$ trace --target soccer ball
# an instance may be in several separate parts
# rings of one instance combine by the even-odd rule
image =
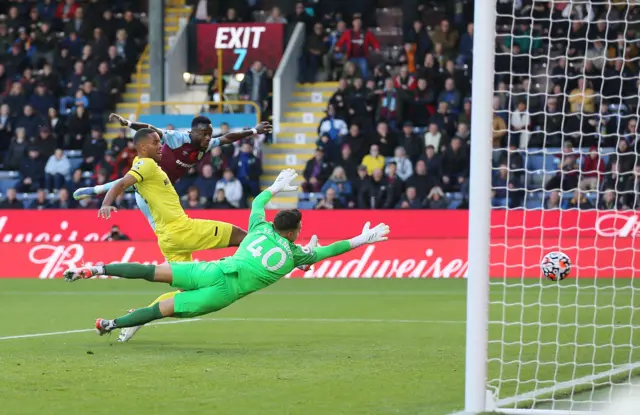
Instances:
[[[553,281],[559,281],[564,279],[569,275],[571,268],[571,260],[567,255],[559,251],[551,252],[545,255],[542,260],[541,265],[542,272],[545,277]]]

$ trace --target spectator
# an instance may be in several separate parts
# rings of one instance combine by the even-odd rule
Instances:
[[[557,158],[556,165],[557,170],[555,175],[549,179],[545,186],[546,191],[561,189],[564,191],[571,191],[578,186],[578,179],[579,167],[577,163],[577,156],[574,152],[572,142],[566,141],[563,151]]]
[[[224,172],[222,178],[216,183],[215,188],[216,192],[223,190],[226,201],[236,208],[240,207],[244,199],[243,196],[243,187],[240,181],[234,177],[233,171],[227,167]]]
[[[459,50],[459,54],[457,60],[457,64],[460,65],[469,64],[473,57],[473,47],[474,23],[468,23],[466,32],[462,36],[460,42]]]
[[[328,75],[330,81],[336,79],[336,69],[342,67],[346,58],[344,51],[346,49],[346,45],[340,48],[336,48],[337,43],[347,29],[346,24],[343,20],[338,21],[334,30],[329,34],[329,44],[330,42],[329,52],[324,57],[323,63]]]
[[[57,192],[64,187],[66,179],[69,176],[71,167],[68,159],[63,153],[62,149],[56,149],[54,154],[50,156],[44,168],[45,174],[45,186],[47,190]]]
[[[418,209],[422,208],[422,204],[417,195],[416,189],[413,187],[407,187],[405,193],[396,207],[404,209]]]
[[[121,232],[120,227],[117,225],[113,225],[110,231],[103,240],[110,241],[129,241],[131,240],[129,236]]]
[[[369,154],[365,156],[362,160],[362,164],[367,168],[367,172],[370,176],[373,174],[374,170],[378,169],[382,170],[385,166],[385,158],[381,155],[379,151],[379,146],[376,144],[371,145]]]
[[[370,180],[363,181],[358,198],[358,207],[365,209],[376,209],[383,208],[388,198],[388,184],[381,168],[378,168],[373,171]]]
[[[82,167],[85,171],[93,169],[104,156],[107,149],[107,144],[99,130],[92,130],[91,135],[91,139],[86,141],[82,147],[83,161]]]
[[[183,197],[182,204],[183,209],[203,209],[205,206],[205,198],[201,197],[199,189],[194,186],[188,187],[187,195]]]
[[[273,7],[270,15],[266,18],[265,22],[268,23],[276,23],[285,24],[287,23],[287,19],[281,15],[281,10],[277,7]]]
[[[45,190],[43,189],[38,189],[36,194],[36,198],[35,201],[33,201],[29,207],[31,209],[41,210],[50,208],[50,204],[47,198],[47,194]]]
[[[23,203],[17,199],[17,193],[15,188],[8,188],[6,194],[6,198],[0,202],[0,209],[23,209],[24,207]]]
[[[127,72],[131,72],[136,62],[137,48],[134,42],[124,29],[121,29],[116,32],[116,40],[114,45],[116,48],[118,55],[124,59],[124,64],[127,69]]]
[[[457,128],[455,136],[461,139],[462,144],[468,148],[470,147],[471,143],[470,139],[471,139],[468,125],[464,123],[459,123],[457,127]]]
[[[588,155],[583,158],[582,167],[580,174],[580,189],[587,191],[593,190],[597,190],[599,186],[599,176],[605,172],[605,165],[598,152],[597,147],[593,146],[589,150]]]
[[[303,174],[305,181],[302,185],[303,190],[306,192],[319,192],[321,189],[324,183],[329,177],[331,173],[331,166],[325,158],[324,153],[321,148],[317,148],[313,158],[309,160],[306,164]]]
[[[224,94],[227,87],[227,82],[224,78],[220,79],[221,75],[218,73],[218,69],[215,67],[212,77],[207,86],[208,96],[209,100],[215,102],[220,102],[224,100]],[[210,104],[209,111],[216,111],[217,106],[213,104]]]
[[[432,188],[427,197],[424,203],[424,207],[428,209],[444,209],[448,208],[449,202],[448,198],[444,194],[443,190],[438,186]]]
[[[75,169],[71,177],[71,180],[68,182],[66,187],[69,189],[72,194],[79,188],[86,187],[90,185],[90,183],[87,179],[83,178],[83,174],[82,170],[78,168],[79,169]]]
[[[44,169],[44,163],[40,158],[40,152],[35,148],[30,148],[28,151],[28,157],[22,159],[20,166],[20,170],[19,183],[17,187],[20,192],[32,192],[43,187],[45,174]]]
[[[386,180],[388,188],[387,191],[387,199],[384,204],[384,208],[388,209],[393,208],[396,206],[402,195],[404,185],[401,179],[397,174],[397,166],[395,162],[391,161],[388,165],[386,171]]]
[[[442,45],[443,53],[449,56],[455,56],[455,49],[457,46],[459,37],[458,33],[455,29],[451,29],[449,21],[447,19],[443,19],[440,23],[439,27],[434,30],[430,34],[431,39],[434,44],[440,43]]]
[[[3,155],[9,146],[12,132],[13,129],[12,120],[10,116],[10,111],[8,105],[2,104],[0,107],[0,155]]]
[[[393,164],[395,164],[395,168],[397,175],[402,181],[406,181],[406,180],[413,175],[413,166],[410,160],[406,156],[406,152],[404,147],[396,147],[394,157],[390,161],[387,166],[386,171],[387,175],[391,169]]]
[[[462,103],[462,95],[460,91],[456,87],[455,82],[453,78],[447,78],[445,81],[445,86],[443,90],[438,97],[438,102],[445,102],[448,104],[448,108],[451,114],[456,115],[458,114]]]
[[[415,173],[405,181],[406,186],[414,188],[418,199],[420,201],[424,200],[432,188],[439,184],[437,176],[433,176],[428,173],[426,164],[424,160],[419,160],[416,164]]]
[[[511,114],[510,123],[509,144],[513,143],[516,147],[523,148],[527,148],[528,144],[528,132],[531,125],[531,121],[530,116],[527,110],[525,101],[519,101],[516,110]]]
[[[353,85],[348,89],[347,102],[349,116],[352,123],[357,123],[363,125],[369,125],[373,114],[373,106],[372,97],[375,101],[373,91],[366,87],[361,76],[356,76],[353,81]]]
[[[102,158],[99,159],[94,168],[94,179],[97,178],[98,173],[102,173],[106,176],[108,181],[116,180],[119,178],[116,166],[116,160],[114,159],[114,155],[111,150],[107,150]]]
[[[213,197],[216,184],[216,180],[213,176],[213,169],[211,164],[204,164],[193,184],[193,186],[197,187],[199,191],[201,197],[205,198],[210,201]],[[241,186],[239,182],[237,183]]]
[[[471,100],[468,98],[464,100],[463,109],[458,116],[457,121],[459,123],[464,123],[469,126],[471,123]]]
[[[211,206],[212,209],[231,209],[235,208],[226,198],[225,192],[224,189],[219,189],[217,190],[216,190],[214,198],[212,203]]]
[[[371,48],[379,52],[380,46],[374,35],[366,29],[362,29],[362,21],[359,17],[355,17],[352,22],[352,28],[347,30],[339,39],[335,46],[336,51],[341,51],[343,46],[346,47],[345,55],[347,60],[354,62],[358,67],[363,77],[367,77],[368,73],[368,59]]]
[[[307,30],[310,30],[310,24],[312,21],[312,17],[306,12],[304,2],[298,1],[295,5],[295,9],[294,13],[290,15],[287,19],[293,28],[298,23],[302,23],[306,26]]]
[[[29,102],[33,109],[35,109],[36,113],[42,116],[48,114],[49,108],[53,108],[57,107],[56,101],[55,97],[51,93],[47,91],[45,83],[38,83],[36,87],[35,91],[31,96]]]
[[[616,204],[616,194],[613,189],[609,189],[604,192],[602,197],[599,200],[597,209],[601,210],[613,210],[617,209]]]
[[[446,191],[455,191],[460,190],[465,193],[465,188],[468,183],[469,171],[469,161],[468,154],[465,148],[462,146],[461,141],[458,137],[454,137],[451,141],[448,148],[444,153],[442,160],[442,182]]]
[[[332,140],[326,132],[318,139],[316,143],[316,147],[322,149],[325,155],[326,160],[332,163],[338,158],[338,153],[339,149],[337,141]]]
[[[496,149],[502,148],[506,146],[504,139],[506,135],[507,131],[507,126],[505,121],[496,111],[494,106],[494,112],[492,125],[493,137],[493,148]]]
[[[251,69],[247,71],[243,78],[239,88],[239,95],[242,100],[250,100],[257,104],[259,108],[264,109],[269,87],[265,69],[260,61],[255,61],[252,65]],[[251,105],[245,105],[245,113],[255,113],[255,107]]]
[[[440,177],[441,173],[442,165],[442,160],[440,155],[436,153],[435,149],[432,145],[428,145],[425,149],[425,155],[420,158],[420,160],[424,161],[427,167],[428,174],[436,177]]]
[[[430,123],[427,131],[424,136],[425,148],[429,146],[433,147],[434,151],[437,153],[440,151],[444,152],[446,146],[443,139],[441,132],[439,130],[438,124],[434,122]]]
[[[544,209],[549,210],[553,210],[562,208],[560,203],[561,201],[559,192],[555,191],[551,191],[547,199],[544,203]]]
[[[15,136],[12,140],[10,144],[2,167],[6,170],[18,170],[24,157],[26,153],[28,143],[27,142],[24,128],[17,128],[15,131]]]
[[[349,114],[347,102],[348,92],[348,83],[346,78],[341,78],[338,83],[338,88],[330,98],[327,110],[327,116],[328,116],[345,121],[349,119]],[[340,135],[346,135],[346,123],[345,125],[345,132]],[[320,129],[325,119],[323,119],[320,124]]]
[[[414,124],[418,126],[426,126],[430,117],[435,111],[436,96],[434,88],[429,85],[428,81],[424,78],[418,78],[417,83],[417,87],[413,98],[411,110],[411,117]]]
[[[401,98],[398,91],[394,86],[392,77],[385,80],[385,87],[381,94],[379,94],[379,99],[376,119],[380,121],[386,121],[392,129],[396,130],[399,122],[402,118],[402,105]]]
[[[346,144],[342,146],[340,159],[337,161],[336,166],[341,167],[345,172],[346,176],[348,180],[353,180],[357,175],[357,171],[358,165],[353,159],[351,150],[350,146]]]
[[[304,47],[303,52],[300,58],[299,78],[299,82],[304,83],[312,83],[316,82],[317,73],[319,68],[322,64],[324,55],[328,52],[329,42],[328,36],[326,34],[322,23],[318,22],[314,24],[313,32],[306,39],[306,43]]]
[[[353,153],[354,160],[356,160],[356,162],[360,162],[363,158],[368,150],[370,145],[368,139],[364,135],[360,133],[360,127],[356,124],[351,124],[349,128],[349,134],[343,139],[343,143],[349,146]]]
[[[117,154],[116,161],[116,168],[117,174],[120,178],[125,174],[131,169],[133,161],[137,155],[137,151],[134,144],[133,140],[130,139],[126,141],[126,146]],[[114,149],[113,141],[112,143],[112,149]]]
[[[223,151],[221,147],[214,147],[210,154],[210,158],[209,163],[212,167],[213,173],[213,177],[217,180],[223,177],[224,170],[228,168],[229,164],[227,158],[223,155]]]
[[[381,121],[377,124],[376,131],[378,136],[376,141],[376,145],[377,145],[380,152],[381,156],[386,157],[392,157],[394,150],[397,146],[397,140],[394,133],[389,131],[388,125],[385,121]]]
[[[514,207],[514,204],[512,191],[515,187],[513,181],[510,177],[508,166],[505,164],[501,164],[498,169],[498,174],[493,175],[492,186],[492,201],[493,207],[500,208],[510,208]]]
[[[353,193],[351,182],[349,181],[343,168],[339,166],[334,168],[333,172],[329,178],[322,187],[321,192],[325,194],[328,189],[332,189],[335,191],[335,195],[341,202],[345,204],[352,199]]]
[[[452,137],[454,135],[455,121],[455,117],[449,112],[448,103],[444,101],[439,101],[437,111],[431,119],[431,121],[437,124],[440,131],[448,137]]]
[[[579,188],[573,191],[574,196],[568,201],[567,208],[571,209],[588,210],[593,209],[594,207],[590,200],[586,196]]]
[[[577,83],[577,88],[572,90],[568,98],[570,105],[571,112],[576,112],[595,113],[595,103],[596,95],[593,89],[588,87],[584,78],[578,78]]]
[[[330,188],[326,189],[325,193],[325,197],[318,202],[314,208],[315,209],[331,209],[329,210],[338,209],[343,209],[347,206],[337,197],[337,193],[335,189],[330,187]]]
[[[402,127],[402,134],[398,142],[399,145],[404,148],[408,156],[412,163],[416,162],[424,152],[424,141],[419,137],[413,133],[413,123],[410,121],[405,121]]]
[[[70,20],[75,16],[76,10],[80,7],[78,3],[74,0],[64,0],[59,3],[55,12],[55,18],[66,22]]]
[[[40,155],[43,159],[48,159],[55,151],[57,147],[58,149],[58,144],[55,139],[52,135],[50,130],[48,126],[44,125],[45,126],[40,127],[38,137],[33,140],[34,144],[39,151]]]
[[[36,136],[39,128],[43,123],[43,119],[35,114],[31,105],[25,105],[23,110],[23,114],[16,122],[16,128],[24,128],[27,137],[31,138]]]
[[[84,145],[85,139],[90,133],[92,134],[90,118],[88,113],[83,106],[77,106],[73,114],[68,117],[66,126],[67,132],[65,139],[65,147],[69,149],[81,149]]]
[[[433,47],[431,39],[421,20],[417,19],[413,23],[412,28],[404,34],[404,42],[407,43],[415,44],[416,46],[415,56],[416,62],[423,62],[426,53],[430,52]]]
[[[55,209],[72,209],[76,207],[75,200],[70,199],[69,191],[65,188],[61,188],[58,193],[55,202],[51,203],[49,207]]]
[[[240,153],[233,159],[231,168],[237,178],[239,179],[243,186],[243,192],[245,199],[249,196],[257,196],[259,192],[259,178],[262,173],[262,168],[261,161],[253,153],[253,147],[251,143],[246,142],[242,144]]]
[[[415,90],[417,86],[417,82],[416,78],[412,76],[409,72],[409,67],[406,65],[402,65],[398,73],[394,79],[394,87],[399,90],[403,91],[406,93]],[[408,93],[406,96],[409,97]]]
[[[23,88],[21,82],[16,81],[11,84],[11,87],[8,95],[4,96],[3,103],[8,105],[10,111],[10,115],[13,119],[20,115],[21,111],[27,103],[27,99],[24,93]]]
[[[336,114],[335,105],[329,104],[327,108],[326,116],[321,121],[318,128],[318,135],[321,136],[326,134],[333,140],[338,140],[339,138],[348,134],[348,130],[346,122],[342,119],[337,117]],[[341,99],[338,101],[342,101]]]

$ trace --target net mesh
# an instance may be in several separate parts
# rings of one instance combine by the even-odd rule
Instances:
[[[636,234],[640,227],[634,211],[640,204],[640,164],[637,159],[638,76],[640,36],[640,8],[627,1],[498,1],[496,34],[495,91],[494,95],[491,272],[489,343],[489,387],[494,393],[499,407],[511,408],[521,405],[541,409],[594,411],[613,398],[614,384],[635,385],[640,361],[640,286],[634,278],[640,268]],[[560,283],[542,279],[539,262],[546,253],[558,250],[567,253],[574,264],[570,276]]]

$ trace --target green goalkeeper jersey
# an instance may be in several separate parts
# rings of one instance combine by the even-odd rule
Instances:
[[[326,258],[341,254],[350,250],[351,246],[349,241],[340,241],[325,247],[319,247],[312,249],[292,243],[277,233],[271,223],[266,221],[264,207],[273,196],[269,190],[263,192],[254,199],[249,221],[248,233],[233,256],[220,260],[218,264],[226,274],[237,274],[238,295],[241,297],[271,285],[289,273],[295,268],[302,265],[310,265]]]

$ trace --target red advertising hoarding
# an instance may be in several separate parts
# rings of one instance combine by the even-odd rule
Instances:
[[[319,263],[310,272],[294,271],[289,277],[325,278],[460,278],[473,271],[467,270],[467,234],[468,212],[462,211],[304,211],[302,237],[318,235],[323,245],[339,239],[346,239],[358,234],[364,221],[385,222],[391,226],[391,240],[385,243],[365,247]],[[635,213],[559,211],[495,211],[492,217],[491,276],[539,278],[540,257],[552,250],[564,250],[574,261],[573,277],[624,278],[634,277],[636,269],[640,269],[640,255],[635,255],[639,246],[635,236],[640,228],[640,223]],[[0,278],[13,277],[48,278],[59,277],[64,268],[84,263],[135,262],[162,263],[163,259],[153,234],[141,214],[136,211],[119,211],[110,221],[98,220],[95,211],[0,211],[0,258],[12,258],[0,267]],[[245,210],[202,210],[189,212],[189,216],[227,221],[246,228],[249,212]],[[133,240],[124,242],[100,242],[114,223]],[[196,253],[196,260],[213,260],[234,253],[234,248]],[[276,212],[268,211],[268,218]]]
[[[197,55],[198,73],[203,74],[210,74],[218,66],[218,59],[217,50],[222,50],[223,58],[223,70],[225,74],[248,71],[254,61],[259,60],[268,68],[276,70],[283,54],[283,43],[284,25],[276,23],[239,23],[235,24],[197,24]]]

